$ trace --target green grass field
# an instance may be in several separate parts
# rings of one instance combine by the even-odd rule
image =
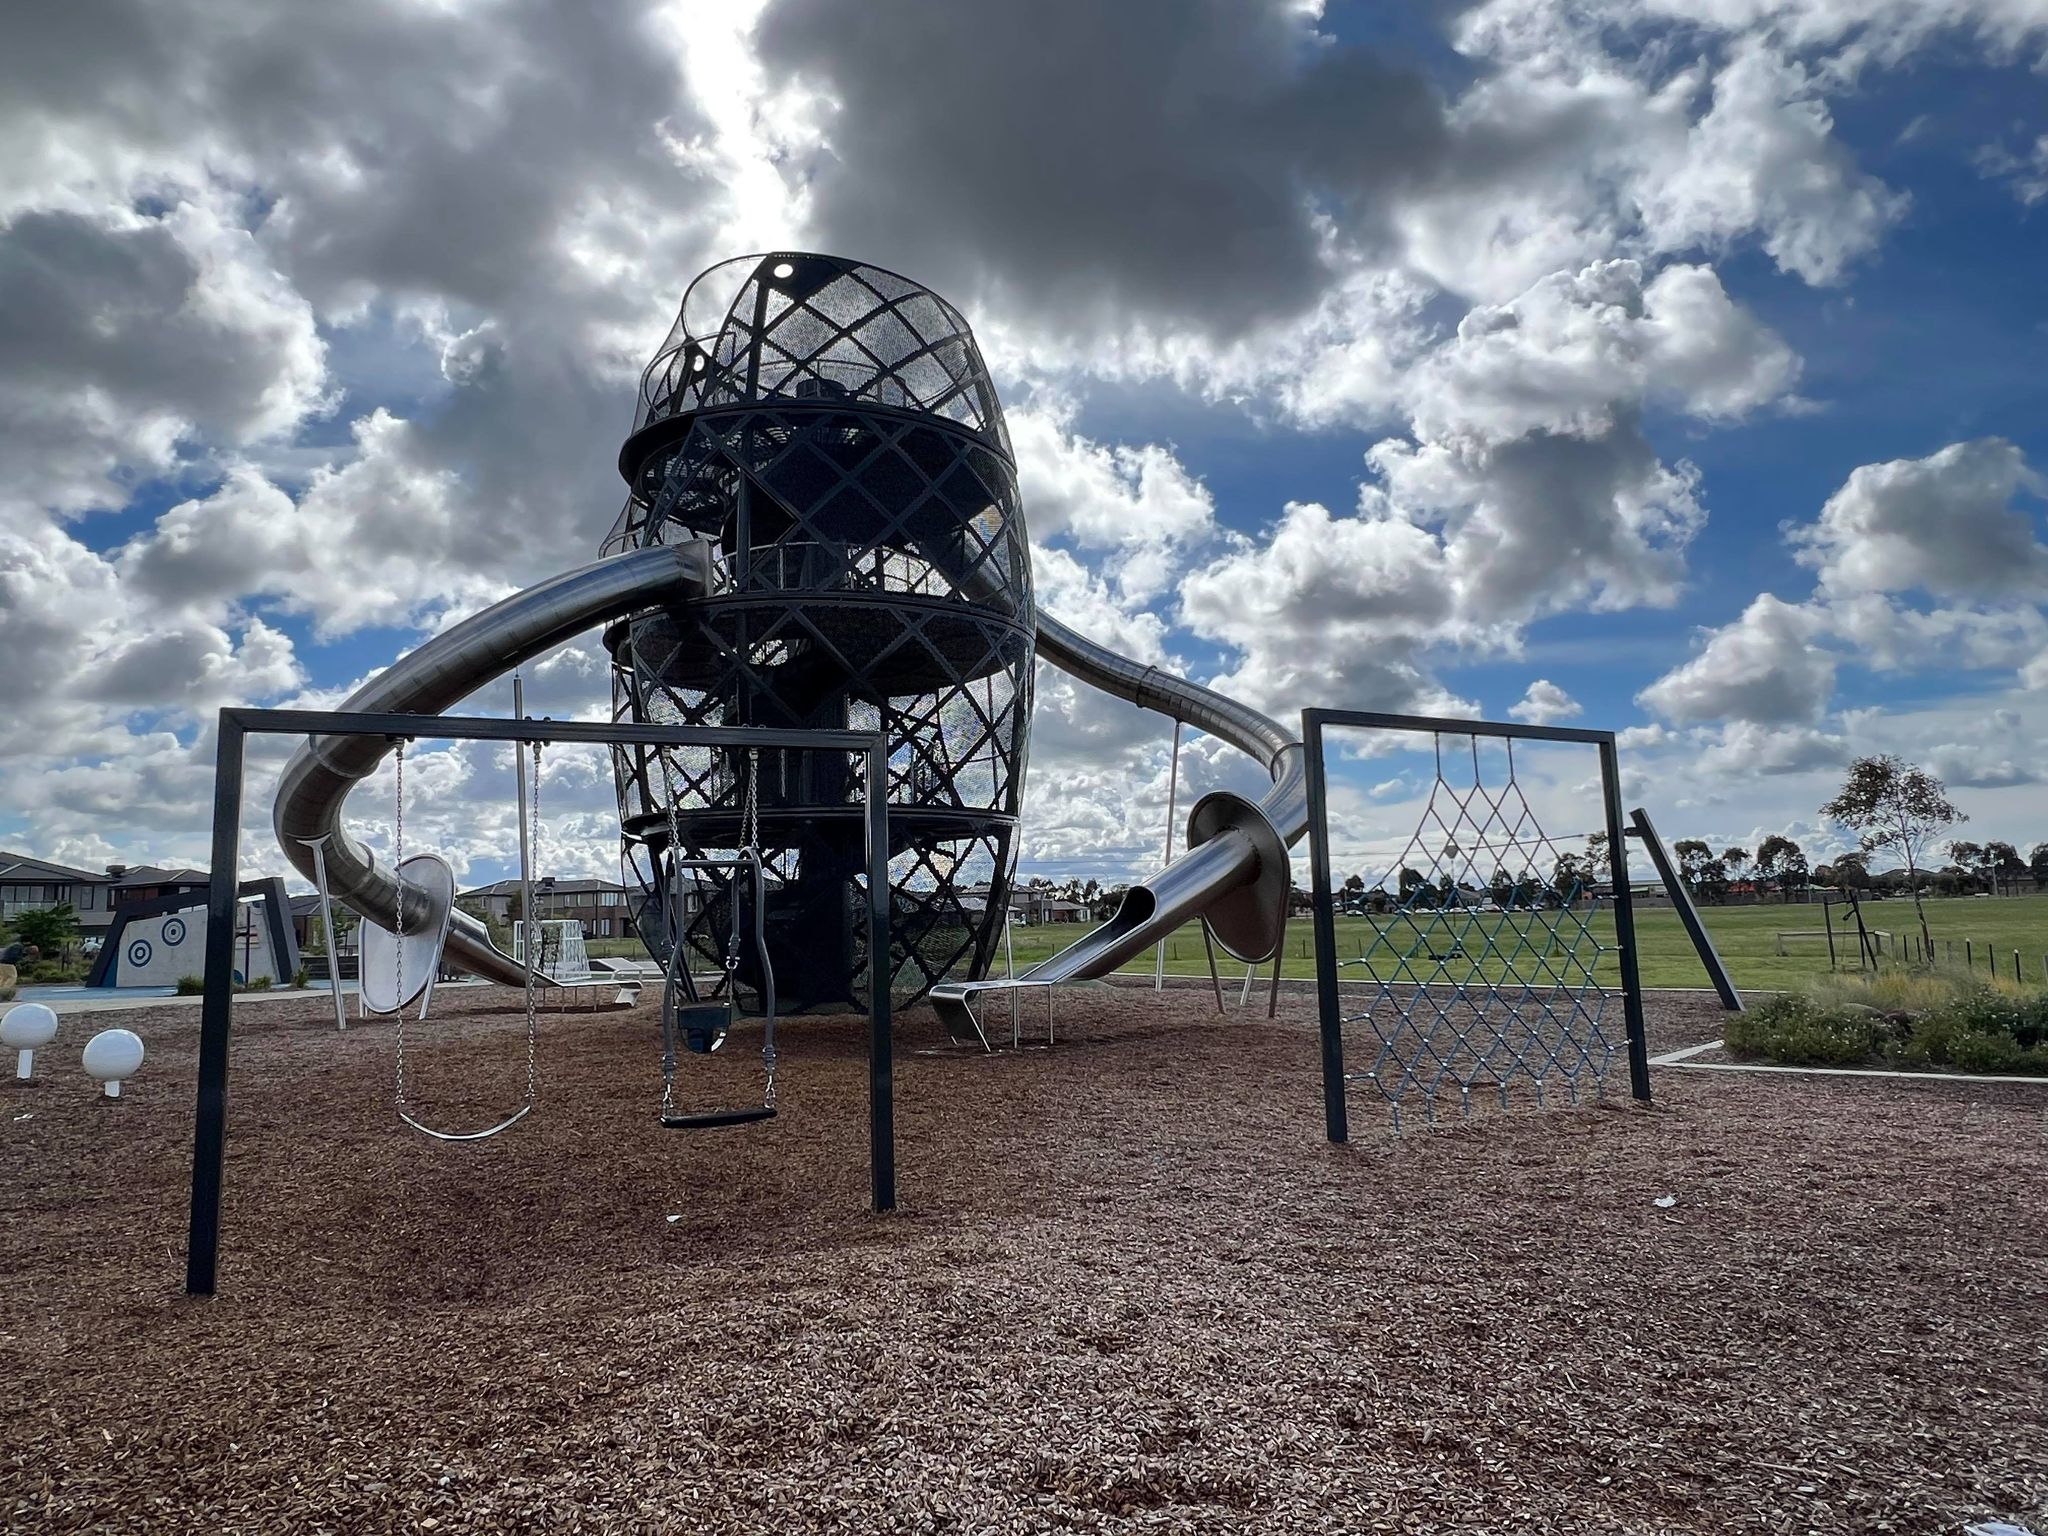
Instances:
[[[1821,930],[1823,907],[1817,902],[1807,905],[1706,908],[1701,912],[1717,949],[1739,986],[1764,989],[1788,986],[1829,969],[1825,939],[1789,940],[1785,957],[1776,954],[1776,935],[1782,930]],[[1927,900],[1926,911],[1939,956],[1946,962],[1950,943],[1956,969],[1965,965],[1966,941],[1979,974],[1985,974],[1987,952],[1996,954],[2000,975],[2013,975],[2013,952],[2019,950],[2026,980],[2041,981],[2048,944],[2048,894],[1984,899]],[[1693,988],[1711,985],[1674,910],[1654,907],[1636,913],[1643,984],[1651,988]],[[1424,934],[1438,953],[1447,955],[1458,918],[1448,913],[1442,925],[1431,925],[1431,914],[1416,913],[1411,927],[1399,919],[1339,918],[1336,930],[1340,958],[1358,958],[1372,942],[1375,923],[1395,928],[1390,938],[1404,950]],[[1014,928],[1017,965],[1024,970],[1087,931],[1084,924]],[[1168,974],[1206,975],[1200,927],[1189,923],[1168,942]],[[1897,935],[1918,934],[1910,901],[1865,902],[1864,921],[1871,929]],[[1290,923],[1283,976],[1307,978],[1313,975],[1311,923],[1304,916]],[[1855,927],[1836,922],[1837,950],[1844,968],[1855,967]],[[1590,925],[1593,937],[1604,946],[1613,944],[1612,918],[1603,910]],[[1555,922],[1556,913],[1514,917],[1520,927]],[[1560,959],[1574,932],[1569,918],[1551,953]],[[1471,969],[1450,958],[1447,979],[1465,979]],[[1540,949],[1551,935],[1541,928],[1529,935],[1530,950]],[[1498,914],[1475,914],[1468,920],[1493,926],[1507,920]],[[1223,974],[1242,977],[1243,965],[1223,960]],[[1426,974],[1431,963],[1424,955],[1416,967]],[[1133,963],[1128,970],[1150,970],[1149,963]],[[1382,966],[1379,974],[1395,975],[1392,966]],[[1613,958],[1602,956],[1603,976]],[[1378,956],[1390,956],[1390,947],[1380,946]]]
[[[1929,899],[1925,907],[1940,958],[1960,971],[1968,955],[1978,973],[1986,974],[1987,954],[1995,954],[2000,976],[2012,977],[2014,950],[2019,951],[2025,980],[2041,982],[2048,943],[2048,894],[1997,898]],[[1705,908],[1701,914],[1738,987],[1783,988],[1828,971],[1828,945],[1820,938],[1789,941],[1784,957],[1775,953],[1778,932],[1821,929],[1823,908],[1818,902],[1807,905]],[[1644,986],[1652,988],[1703,988],[1710,984],[1673,909],[1652,907],[1636,914]],[[1357,958],[1371,944],[1375,922],[1395,927],[1394,938],[1405,950],[1421,936],[1447,957],[1458,916],[1433,926],[1430,913],[1416,913],[1411,928],[1398,919],[1340,918],[1336,927],[1340,958]],[[1091,930],[1092,924],[1056,924],[1012,929],[1017,967],[1027,969]],[[1178,975],[1207,975],[1200,929],[1191,922],[1168,940],[1167,972]],[[1918,933],[1910,901],[1865,902],[1866,926],[1898,937]],[[1311,923],[1303,916],[1290,923],[1283,976],[1307,978],[1313,975]],[[1534,951],[1549,941],[1554,960],[1563,961],[1565,945],[1575,936],[1569,919],[1557,939],[1545,930],[1558,915],[1517,915]],[[593,956],[644,956],[637,940],[591,940],[586,947]],[[1856,950],[1853,926],[1836,921],[1837,950],[1844,969],[1854,969]],[[1604,946],[1613,944],[1612,918],[1603,911],[1591,923],[1592,937]],[[1445,979],[1466,980],[1472,971],[1451,957]],[[1219,956],[1221,971],[1241,979],[1243,966]],[[1504,919],[1488,913],[1468,920],[1493,925]],[[1612,955],[1601,959],[1602,979],[1611,977]],[[1416,962],[1416,974],[1426,975],[1431,964],[1425,955]],[[1150,959],[1126,967],[1133,972],[1150,972]],[[1380,974],[1396,975],[1390,964]]]

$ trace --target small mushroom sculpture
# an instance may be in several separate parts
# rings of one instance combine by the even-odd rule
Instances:
[[[45,1004],[26,1002],[12,1007],[0,1021],[0,1043],[17,1050],[17,1079],[28,1080],[33,1076],[33,1056],[35,1048],[48,1045],[56,1036],[58,1029],[58,1015]]]
[[[117,1028],[100,1032],[87,1043],[83,1055],[83,1065],[88,1074],[101,1082],[105,1097],[118,1099],[123,1081],[132,1077],[141,1065],[145,1054],[143,1041],[131,1031]]]

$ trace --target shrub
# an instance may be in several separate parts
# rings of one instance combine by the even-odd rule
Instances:
[[[301,966],[294,972],[291,983],[292,987],[296,989],[306,989],[310,983],[310,971],[306,966]]]
[[[1760,1056],[1778,1064],[1839,1066],[1865,1063],[1891,1042],[1891,1032],[1881,1013],[1855,1005],[1826,1006],[1803,994],[1779,994],[1747,1012],[1731,1016],[1724,1033],[1725,1046],[1739,1056]]]
[[[274,978],[267,974],[258,976],[246,984],[243,990],[252,991],[268,991],[274,986]]]
[[[199,995],[204,993],[204,978],[197,975],[188,975],[179,977],[176,983],[176,995]]]
[[[2048,996],[2020,996],[2009,990],[1978,985],[1959,992],[1955,997],[1914,1020],[1898,1054],[1903,1065],[1952,1066],[1972,1072],[2048,1073]]]
[[[14,984],[0,985],[0,1002],[10,1001],[15,997],[17,989]]]

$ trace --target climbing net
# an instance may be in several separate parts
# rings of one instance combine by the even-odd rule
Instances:
[[[1598,1095],[1626,1037],[1619,1009],[1613,928],[1602,893],[1610,876],[1605,833],[1554,836],[1541,824],[1522,779],[1514,739],[1431,731],[1425,762],[1434,771],[1418,823],[1376,882],[1364,875],[1337,893],[1363,922],[1340,940],[1335,966],[1351,1081],[1368,1083],[1391,1107],[1396,1127],[1412,1105],[1433,1123],[1447,1107],[1469,1117],[1475,1092],[1491,1093],[1505,1109],[1512,1089],[1529,1093],[1540,1107],[1560,1092],[1575,1104],[1585,1092]],[[1366,1065],[1351,1042],[1364,1045],[1372,1058]]]

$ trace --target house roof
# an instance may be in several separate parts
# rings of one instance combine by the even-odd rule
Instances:
[[[0,850],[0,879],[34,879],[46,881],[64,881],[76,883],[107,883],[109,877],[103,874],[63,865],[24,854]]]
[[[534,882],[537,891],[554,897],[606,893],[623,893],[626,888],[616,882],[596,879],[557,879],[545,887],[539,879]],[[517,895],[521,889],[521,880],[511,878],[459,892],[461,898],[477,898]]]
[[[128,868],[120,877],[111,881],[117,888],[144,886],[207,884],[211,878],[207,871],[187,867],[173,868],[146,865]]]

